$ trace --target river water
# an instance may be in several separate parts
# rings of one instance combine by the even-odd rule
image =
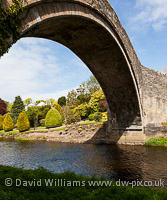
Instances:
[[[105,145],[83,144],[76,144],[60,143],[40,141],[21,141],[10,139],[4,139],[0,138],[0,165],[5,165],[22,168],[29,169],[35,169],[39,167],[43,167],[53,172],[60,173],[68,170],[73,171],[78,174],[81,174],[89,176],[95,175],[98,176],[104,176],[109,179],[122,180],[131,180],[154,181],[164,180],[167,184],[167,148],[159,147],[130,146],[118,145]]]

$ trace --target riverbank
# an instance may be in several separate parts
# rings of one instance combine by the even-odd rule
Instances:
[[[97,178],[93,177],[91,178],[81,175],[77,175],[71,172],[67,172],[59,174],[48,171],[44,169],[30,170],[26,170],[20,169],[4,166],[0,166],[0,189],[1,199],[6,200],[14,199],[21,200],[25,199],[34,200],[52,199],[56,200],[61,199],[65,200],[80,199],[89,200],[98,199],[96,200],[107,199],[134,200],[139,199],[148,200],[152,199],[157,200],[167,200],[167,190],[139,187],[135,187],[133,188],[129,186],[123,186],[113,181],[108,181],[104,178]],[[101,187],[96,185],[101,184]]]
[[[158,137],[156,138],[152,138],[148,140],[145,142],[145,146],[156,146],[163,147],[167,147],[167,138],[162,138]]]
[[[101,143],[101,139],[104,137],[105,133],[105,126],[102,122],[96,123],[85,122],[85,123],[73,125],[64,126],[56,128],[32,130],[20,133],[18,131],[14,131],[6,133],[5,132],[1,132],[1,137],[7,138],[12,137],[16,139],[23,140],[40,140],[51,141],[60,142],[79,143]]]

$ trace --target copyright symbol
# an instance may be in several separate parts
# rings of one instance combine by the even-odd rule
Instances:
[[[12,180],[11,178],[6,178],[5,181],[5,186],[9,186],[8,187],[12,186],[13,181]]]

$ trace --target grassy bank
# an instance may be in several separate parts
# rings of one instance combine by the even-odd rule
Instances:
[[[152,200],[150,199],[159,200],[167,200],[167,191],[158,189],[146,188],[142,188],[138,187],[134,188],[122,186],[118,187],[110,186],[100,186],[102,187],[95,186],[91,186],[87,183],[92,180],[104,181],[104,178],[99,179],[95,178],[90,178],[80,175],[76,175],[71,172],[67,172],[60,174],[55,174],[50,172],[43,169],[33,170],[25,170],[3,166],[0,166],[0,199],[7,200],[13,199],[18,200],[41,200],[45,199],[50,200],[54,199],[55,200],[100,200],[104,199],[123,200]],[[12,186],[5,186],[5,181],[7,177],[12,179]],[[46,180],[53,180],[53,186],[46,187]],[[85,182],[85,186],[75,186],[80,183],[84,185]],[[59,187],[55,185],[55,181],[57,185],[59,180]],[[7,184],[11,183],[9,179],[8,180]],[[28,185],[32,183],[32,186]],[[73,187],[70,185],[74,185]],[[60,181],[63,180],[63,182]]]
[[[153,138],[149,139],[149,140],[145,142],[145,146],[167,146],[167,138]]]

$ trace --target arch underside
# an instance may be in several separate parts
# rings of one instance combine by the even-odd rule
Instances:
[[[29,26],[23,26],[20,31],[23,37],[36,37],[49,39],[62,44],[71,50],[85,63],[95,76],[100,84],[106,96],[110,112],[110,119],[113,128],[125,128],[133,125],[142,126],[139,98],[137,94],[137,88],[135,85],[134,78],[124,54],[118,43],[109,30],[102,25],[100,17],[96,17],[96,21],[92,19],[93,17],[92,11],[89,13],[86,9],[86,16],[81,15],[81,7],[77,13],[73,7],[72,11],[68,6],[68,14],[62,11],[59,3],[59,10],[56,17],[54,6],[58,6],[51,4],[45,5],[38,5],[25,11],[22,15],[24,22]],[[46,9],[47,5],[51,9]],[[67,8],[64,5],[63,9]],[[93,14],[97,16],[97,13]],[[73,16],[72,12],[75,13]],[[105,26],[106,22],[104,22]]]

